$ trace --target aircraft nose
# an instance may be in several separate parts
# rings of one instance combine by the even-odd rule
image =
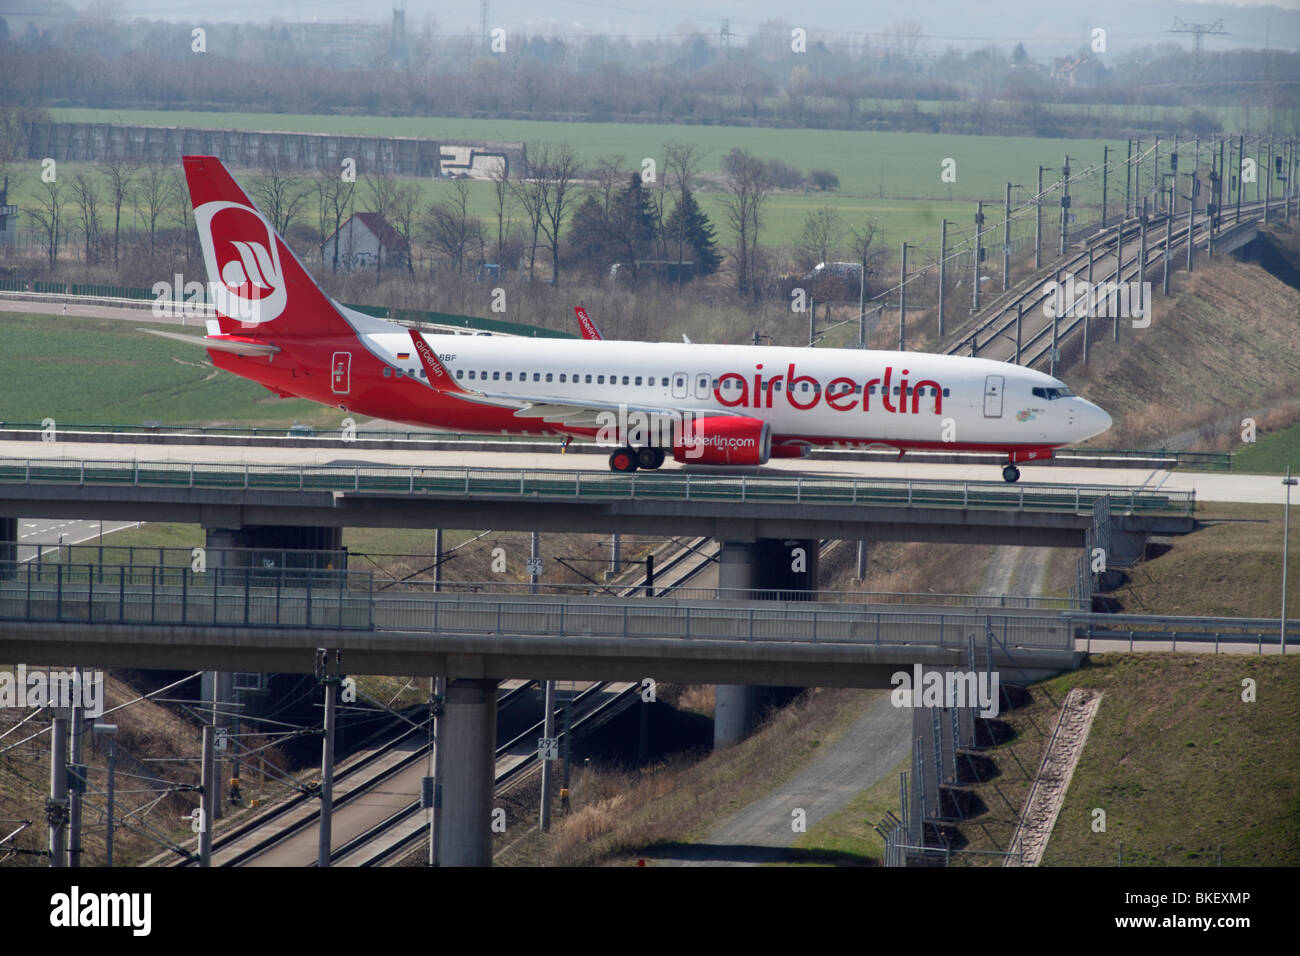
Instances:
[[[1090,402],[1085,402],[1084,413],[1081,418],[1086,431],[1085,437],[1092,437],[1108,431],[1112,426],[1112,419],[1110,415],[1098,406]]]

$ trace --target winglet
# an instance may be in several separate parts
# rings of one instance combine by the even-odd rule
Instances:
[[[408,329],[411,339],[425,371],[430,385],[437,390],[452,393],[461,393],[468,394],[468,390],[459,385],[441,362],[432,348],[416,330]]]
[[[580,306],[575,306],[574,310],[578,320],[583,338],[589,340],[602,340],[603,337],[593,322],[584,308]]]

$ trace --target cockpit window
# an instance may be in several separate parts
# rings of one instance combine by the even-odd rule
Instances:
[[[1068,387],[1062,386],[1057,387],[1036,387],[1032,388],[1032,394],[1037,397],[1043,398],[1047,400],[1054,400],[1059,398],[1070,397],[1074,394]]]

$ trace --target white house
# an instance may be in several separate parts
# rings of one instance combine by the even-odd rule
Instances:
[[[383,270],[406,268],[409,260],[409,248],[405,239],[379,213],[359,212],[354,214],[332,235],[321,245],[321,262],[324,267],[332,270],[337,246],[338,267],[340,271],[371,270],[378,268]]]

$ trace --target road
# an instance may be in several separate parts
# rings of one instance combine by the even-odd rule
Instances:
[[[38,547],[43,557],[55,554],[61,545],[87,544],[96,541],[101,533],[101,522],[95,521],[56,518],[52,519],[26,519],[20,522],[18,530],[18,561],[35,560]],[[102,523],[102,533],[105,537],[117,531],[138,527],[138,522],[113,521]]]
[[[75,459],[127,461],[210,462],[229,464],[345,465],[391,465],[407,467],[498,468],[545,470],[581,470],[607,473],[603,456],[560,454],[558,440],[555,452],[433,450],[429,451],[369,450],[353,456],[343,449],[312,447],[305,438],[303,448],[265,447],[21,441],[0,442],[0,459]],[[1200,501],[1283,504],[1285,497],[1281,477],[1268,475],[1166,471],[1145,469],[1097,469],[1082,467],[1046,467],[1038,469],[1023,466],[1023,483],[1063,485],[1105,485],[1143,491],[1194,491]],[[819,477],[877,478],[984,482],[1000,480],[1000,469],[987,465],[917,463],[906,460],[899,462],[846,462],[811,460],[777,460],[759,468],[716,468],[667,462],[663,469],[728,475],[753,474]]]

